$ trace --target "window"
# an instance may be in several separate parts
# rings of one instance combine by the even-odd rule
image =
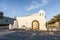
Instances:
[[[44,16],[44,13],[40,13],[39,16]]]
[[[0,19],[4,18],[3,17],[3,12],[0,12]]]
[[[0,15],[0,19],[4,18],[2,17],[4,16]]]
[[[42,13],[42,17],[44,14],[45,13]]]
[[[38,16],[41,16],[41,12],[40,15]]]
[[[5,21],[8,22],[8,20]]]

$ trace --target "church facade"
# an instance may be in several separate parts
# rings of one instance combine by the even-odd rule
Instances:
[[[38,11],[40,12],[27,16],[21,17],[16,17],[16,21],[15,19],[14,24],[16,27],[13,26],[12,29],[17,28],[18,29],[22,29],[31,30],[29,29],[36,30],[47,30],[46,25],[46,21],[45,12],[42,10]],[[10,27],[9,27],[10,29],[12,28]]]

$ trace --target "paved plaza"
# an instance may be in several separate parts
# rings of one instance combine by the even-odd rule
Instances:
[[[55,34],[51,32],[51,34],[49,34],[45,32],[39,32],[27,31],[19,31],[21,30],[17,31],[13,31],[5,30],[0,30],[0,40],[60,40],[60,34],[55,33],[57,34]]]

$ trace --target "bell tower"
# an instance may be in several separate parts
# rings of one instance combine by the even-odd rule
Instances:
[[[38,12],[40,16],[45,16],[45,11],[43,10],[41,10]]]

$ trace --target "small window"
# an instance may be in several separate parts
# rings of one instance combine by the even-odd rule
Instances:
[[[41,17],[41,12],[40,15]]]
[[[2,19],[4,17],[0,15],[0,19]]]
[[[5,21],[8,22],[8,20]]]
[[[42,13],[42,17],[44,14],[45,13]]]

